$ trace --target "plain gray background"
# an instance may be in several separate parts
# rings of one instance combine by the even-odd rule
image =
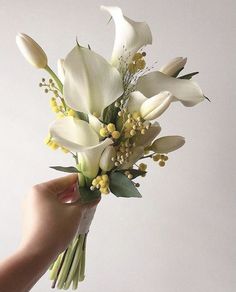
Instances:
[[[15,36],[17,32],[25,32],[38,41],[47,52],[51,66],[55,68],[57,58],[65,56],[75,43],[75,36],[83,44],[89,43],[93,49],[106,57],[110,57],[114,35],[114,24],[106,25],[110,17],[99,9],[100,4],[120,6],[126,15],[135,20],[144,20],[148,22],[152,30],[154,42],[147,50],[150,63],[157,61],[159,67],[175,56],[189,57],[185,72],[200,70],[200,75],[195,78],[212,102],[205,102],[193,108],[186,108],[176,102],[160,119],[164,134],[179,134],[185,136],[187,143],[182,149],[170,155],[170,159],[165,169],[160,169],[155,163],[150,163],[150,174],[141,183],[142,199],[117,199],[111,195],[104,198],[99,206],[88,241],[87,277],[80,287],[80,292],[134,292],[153,291],[170,292],[236,292],[236,251],[235,218],[236,208],[235,189],[236,185],[235,148],[235,108],[236,104],[235,89],[235,60],[236,6],[234,0],[194,0],[96,1],[54,0],[26,1],[0,0],[0,127],[1,139],[0,148],[1,194],[0,217],[0,257],[3,258],[17,247],[20,237],[21,201],[31,185],[61,175],[48,168],[49,165],[67,165],[73,162],[71,158],[59,152],[53,152],[43,145],[43,139],[47,132],[48,125],[53,119],[48,104],[48,98],[37,86],[40,78],[47,76],[44,72],[36,70],[25,61],[18,51],[15,44]],[[52,291],[46,274],[32,290],[35,292]]]

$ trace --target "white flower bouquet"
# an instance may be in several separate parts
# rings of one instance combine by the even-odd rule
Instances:
[[[74,47],[65,58],[58,61],[58,75],[49,67],[47,56],[41,47],[31,38],[24,34],[18,34],[16,38],[17,44],[24,57],[35,67],[46,70],[50,76],[49,81],[43,78],[39,85],[47,92],[51,94],[50,104],[52,109],[56,114],[56,120],[50,125],[49,134],[45,142],[52,150],[60,148],[63,152],[71,154],[75,161],[74,167],[55,166],[51,167],[57,170],[72,173],[78,173],[79,179],[79,191],[82,202],[88,202],[107,194],[112,193],[118,197],[142,197],[138,190],[139,183],[133,181],[139,176],[144,177],[147,172],[147,165],[138,161],[146,159],[154,159],[162,168],[168,159],[169,153],[183,146],[185,139],[180,136],[171,136],[157,137],[162,129],[156,120],[170,106],[172,102],[179,101],[185,106],[189,107],[197,104],[206,98],[197,84],[190,79],[199,72],[178,76],[185,66],[187,59],[179,57],[157,71],[146,65],[146,55],[145,46],[152,43],[152,36],[148,25],[144,22],[136,22],[123,15],[121,9],[117,7],[107,7],[101,6],[102,10],[109,12],[115,24],[115,40],[111,60],[107,61],[89,46],[85,47],[77,41]],[[68,247],[51,266],[50,276],[54,286],[60,289],[77,288],[79,281],[84,281],[85,263],[86,239],[95,211],[94,207],[86,213],[78,229],[78,234]]]

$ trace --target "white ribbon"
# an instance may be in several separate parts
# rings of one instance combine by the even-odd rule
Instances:
[[[88,233],[91,223],[94,217],[95,211],[96,213],[96,207],[98,206],[93,206],[95,207],[89,208],[87,209],[83,215],[83,216],[79,225],[78,230],[78,234],[84,234]]]

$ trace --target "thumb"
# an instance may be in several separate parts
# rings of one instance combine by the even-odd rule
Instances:
[[[57,195],[62,193],[66,191],[70,188],[77,183],[78,179],[78,175],[76,174],[73,174],[51,180],[44,183],[41,185],[44,187],[51,193]]]

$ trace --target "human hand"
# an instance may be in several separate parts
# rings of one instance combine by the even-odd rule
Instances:
[[[37,254],[47,254],[49,258],[53,259],[61,252],[66,249],[68,245],[75,235],[77,231],[80,220],[87,208],[90,208],[98,203],[99,200],[89,204],[81,204],[75,201],[79,199],[79,196],[76,186],[77,184],[78,176],[75,174],[56,179],[34,186],[27,195],[24,205],[23,235],[21,247]],[[68,201],[72,201],[69,204]]]
[[[15,292],[17,287],[17,292],[28,292],[48,268],[55,258],[66,248],[77,232],[78,226],[82,217],[87,210],[97,204],[99,200],[92,203],[82,204],[78,202],[79,196],[76,186],[78,178],[78,175],[71,175],[60,178],[36,185],[30,191],[26,197],[24,205],[24,220],[22,241],[19,248],[10,256],[0,263],[0,292]]]

